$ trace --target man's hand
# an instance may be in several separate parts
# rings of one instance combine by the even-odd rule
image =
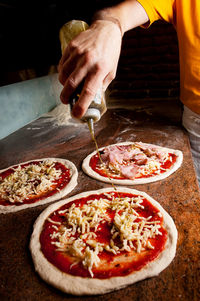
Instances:
[[[88,30],[82,32],[69,43],[61,59],[59,66],[59,80],[64,86],[61,95],[61,99],[63,103],[68,103],[70,95],[74,92],[81,82],[84,81],[84,85],[80,96],[72,112],[75,117],[80,118],[84,115],[87,109],[99,88],[102,87],[104,91],[115,77],[121,49],[121,45],[123,33],[131,29],[146,23],[150,20],[142,5],[135,0],[125,0],[115,6],[101,10],[97,14],[94,21]]]
[[[110,20],[95,20],[88,30],[82,32],[69,43],[61,59],[58,67],[59,75],[59,80],[64,87],[60,97],[63,103],[68,103],[71,95],[84,79],[84,85],[80,96],[72,112],[75,117],[80,118],[85,114],[98,89],[102,86],[104,91],[115,77],[121,48],[122,35],[119,26]]]

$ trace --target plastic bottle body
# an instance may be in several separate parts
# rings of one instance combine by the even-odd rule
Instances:
[[[93,122],[97,122],[105,112],[106,111],[106,107],[105,96],[102,88],[99,88],[94,98],[85,114],[81,119],[82,122],[87,122],[92,118]],[[85,22],[77,20],[73,20],[69,22],[65,24],[64,24],[60,31],[60,35],[61,47],[63,53],[67,45],[70,41],[72,39],[78,34],[83,31],[88,29],[88,25]],[[78,100],[82,90],[84,82],[82,82],[76,90],[71,96],[69,101],[71,109],[72,110],[74,105]]]

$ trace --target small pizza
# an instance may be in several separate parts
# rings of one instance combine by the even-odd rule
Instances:
[[[109,183],[126,185],[143,184],[157,181],[166,178],[178,169],[181,165],[183,158],[182,152],[179,150],[170,149],[165,147],[161,147],[156,145],[139,142],[124,142],[115,144],[105,147],[99,148],[99,154],[96,150],[85,158],[82,165],[83,171],[90,176],[98,180]]]
[[[45,281],[63,291],[70,294],[79,295],[102,294],[119,289],[143,279],[157,275],[168,266],[175,256],[177,239],[177,231],[173,220],[158,202],[145,193],[136,190],[123,187],[106,188],[95,191],[85,192],[53,204],[43,211],[36,221],[30,242],[30,249],[36,270]]]
[[[32,207],[48,203],[59,199],[73,190],[77,183],[78,172],[74,164],[68,160],[57,158],[44,158],[25,162],[0,170],[0,213],[4,213],[13,212]]]

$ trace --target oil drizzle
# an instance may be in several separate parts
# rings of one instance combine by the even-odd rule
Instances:
[[[91,137],[95,145],[96,150],[101,164],[103,168],[115,191],[117,191],[117,189],[115,185],[113,184],[112,180],[108,174],[107,169],[104,162],[103,161],[101,157],[101,153],[100,155],[99,149],[94,133],[93,120],[91,119],[89,119],[87,123],[88,125],[89,130],[91,135]],[[120,197],[118,193],[119,199]]]

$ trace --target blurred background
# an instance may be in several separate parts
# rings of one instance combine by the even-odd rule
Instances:
[[[61,56],[59,37],[59,30],[63,24],[72,19],[79,19],[90,23],[91,17],[96,10],[116,3],[121,1],[105,1],[99,0],[87,1],[57,1],[53,0],[47,1],[40,1],[0,0],[0,64],[1,68],[0,77],[0,85],[2,86],[58,72],[57,71],[57,65]],[[163,99],[171,99],[178,100],[179,96],[179,72],[178,49],[177,38],[175,30],[172,25],[159,21],[156,22],[148,29],[137,28],[126,33],[123,40],[122,51],[116,78],[110,86],[110,97],[120,99],[126,97],[126,99],[148,99],[152,100]]]
[[[1,67],[0,82],[0,86],[7,84],[38,76],[45,75],[54,71],[61,55],[59,37],[59,30],[63,24],[72,19],[83,19],[89,23],[95,10],[113,3],[117,1],[70,1],[58,1],[54,0],[46,1],[39,1],[5,0],[0,2],[0,63]]]

